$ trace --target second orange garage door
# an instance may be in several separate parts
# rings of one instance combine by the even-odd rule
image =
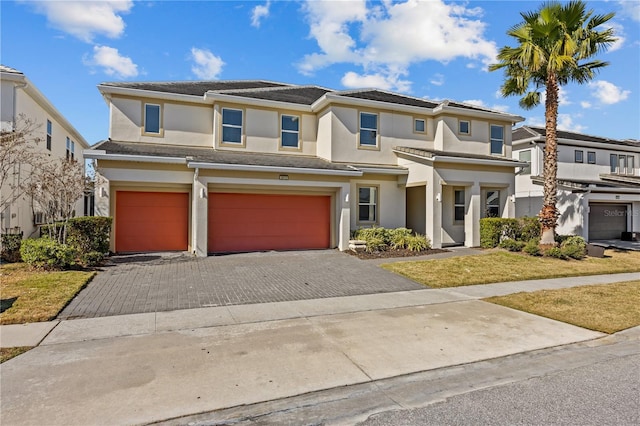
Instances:
[[[328,248],[330,244],[330,212],[331,200],[329,196],[217,193],[210,193],[208,208],[208,244],[209,252],[236,252],[270,250],[313,249]]]
[[[115,226],[116,238],[115,247],[117,252],[179,251],[184,251],[188,249],[189,197],[189,193],[116,191],[116,209]]]

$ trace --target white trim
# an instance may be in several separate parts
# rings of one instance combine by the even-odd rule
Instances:
[[[142,162],[155,163],[178,164],[186,164],[187,162],[186,158],[153,156],[143,155],[113,154],[108,154],[103,150],[83,150],[83,157],[89,159],[104,160],[121,161]]]
[[[287,167],[270,166],[250,165],[237,164],[215,163],[193,162],[191,161],[186,165],[190,168],[210,169],[221,170],[246,171],[268,172],[283,173],[309,174],[324,175],[353,176],[361,176],[363,175],[362,171],[354,169],[353,171],[341,170],[319,169],[309,168]]]
[[[394,153],[424,160],[434,163],[439,162],[444,162],[458,164],[466,164],[485,165],[517,167],[522,167],[527,165],[530,163],[497,158],[495,159],[480,159],[460,157],[454,157],[443,155],[435,155],[431,157],[424,157],[419,155],[396,150],[393,150]]]
[[[350,166],[353,167],[365,173],[385,174],[390,175],[408,175],[410,170],[406,169],[391,169],[371,167],[361,167],[357,165]]]
[[[166,92],[161,92],[148,90],[128,88],[105,85],[100,84],[98,88],[101,93],[106,100],[110,101],[111,95],[116,95],[129,96],[141,98],[162,99],[192,103],[203,104],[212,104],[213,102],[207,100],[205,97],[201,96],[188,95]]]

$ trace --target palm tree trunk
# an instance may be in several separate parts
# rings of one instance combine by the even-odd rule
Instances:
[[[543,196],[543,206],[539,215],[542,231],[540,245],[555,245],[555,228],[558,215],[556,206],[557,198],[557,130],[558,101],[559,87],[555,73],[550,72],[547,77],[546,86],[545,116],[546,128],[545,146],[543,168],[544,189]]]

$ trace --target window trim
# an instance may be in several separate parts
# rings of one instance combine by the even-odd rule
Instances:
[[[520,173],[518,174],[523,175],[531,175],[532,173],[532,163],[533,151],[530,149],[526,149],[528,150],[524,150],[518,151],[518,161],[526,161],[529,163],[528,166],[522,167]],[[528,153],[529,155],[529,160],[523,160],[520,155],[524,153]]]
[[[464,120],[458,119],[457,134],[461,135],[470,136],[471,136],[471,120]],[[461,129],[461,123],[464,123],[462,122],[467,123],[468,127],[468,131],[467,132],[463,132]]]
[[[46,149],[50,151],[52,150],[52,133],[53,123],[48,118],[46,121]]]
[[[142,135],[156,137],[163,137],[164,133],[163,122],[163,104],[159,103],[143,102],[142,107],[142,114],[143,118],[142,127]],[[158,106],[158,132],[153,132],[147,131],[146,125],[147,123],[147,106]]]
[[[220,112],[220,146],[239,147],[245,147],[245,128],[246,112],[244,108],[225,107],[221,107]],[[229,125],[225,125],[223,120],[224,114],[224,110],[239,111],[242,115],[242,121],[240,126],[228,124]],[[224,127],[240,128],[240,142],[236,142],[224,141]]]
[[[584,151],[582,150],[574,150],[574,162],[577,163],[584,163]]]
[[[505,125],[492,123],[489,123],[489,147],[490,155],[495,155],[504,156],[505,154],[506,136],[506,132]],[[499,153],[493,153],[492,150],[492,145],[493,139],[491,133],[493,126],[497,127],[502,128],[502,135],[501,152]]]
[[[370,226],[375,225],[379,225],[380,213],[380,185],[374,184],[356,184],[356,221],[357,225]],[[375,217],[373,221],[366,221],[360,220],[360,188],[375,188],[375,199],[373,204],[369,203],[368,205],[371,206],[371,205],[375,206]]]
[[[375,112],[367,111],[358,111],[358,130],[357,137],[358,149],[373,150],[380,150],[380,117],[379,113]],[[375,130],[368,128],[362,128],[361,124],[362,122],[362,115],[364,114],[372,115],[376,117],[376,126],[375,133],[376,131],[375,141],[375,145],[363,144],[361,142],[361,134],[362,130]]]
[[[72,140],[67,136],[66,139],[66,152],[65,150],[66,155],[66,159],[69,160],[74,161],[75,159],[75,142]]]
[[[466,210],[466,197],[465,188],[461,187],[454,187],[453,190],[453,225],[459,225],[464,223],[464,218]],[[463,215],[462,219],[456,219],[456,210],[459,206],[463,208]],[[456,203],[456,192],[462,192],[463,198],[463,204]]]
[[[418,134],[426,134],[427,132],[427,120],[424,118],[413,117],[413,133]],[[424,130],[420,131],[416,129],[416,124],[418,121],[422,121],[424,124]]]
[[[587,151],[587,163],[590,164],[596,164],[597,160],[597,155],[595,151]]]
[[[302,151],[302,146],[301,127],[302,116],[293,114],[281,113],[279,119],[279,150],[288,151]],[[297,131],[287,130],[283,129],[283,117],[293,117],[297,119],[298,127]],[[293,147],[291,146],[283,146],[283,133],[297,133],[297,146]]]
[[[502,217],[501,212],[502,203],[501,202],[501,189],[486,189],[484,193],[483,201],[484,205],[483,207],[484,213],[483,218],[494,217],[498,217],[498,218]],[[497,216],[489,216],[488,211],[489,213],[489,206],[493,206],[493,204],[489,204],[488,201],[489,192],[498,192],[497,202],[498,212]]]

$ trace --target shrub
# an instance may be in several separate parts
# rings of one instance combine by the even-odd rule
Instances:
[[[0,238],[1,251],[0,252],[0,258],[8,262],[21,262],[20,250],[22,239],[22,233],[18,234],[2,234]]]
[[[561,244],[560,249],[563,254],[567,257],[580,260],[586,256],[586,242],[583,237],[579,236],[570,236],[564,240]]]
[[[63,269],[68,268],[73,265],[76,253],[74,249],[65,244],[61,244],[54,240],[47,238],[39,238],[37,239],[28,239],[23,241],[21,246],[20,253],[24,262],[36,268],[51,269]]]
[[[391,247],[395,249],[402,249],[406,248],[412,236],[412,230],[405,228],[396,228],[389,231],[390,243]]]
[[[559,247],[552,247],[545,250],[544,251],[544,256],[556,258],[561,259],[568,259]]]
[[[374,227],[368,228],[362,228],[357,230],[354,235],[356,239],[367,241],[371,239],[375,239],[382,242],[387,246],[390,242],[390,231],[382,227]]]
[[[505,238],[507,239],[503,239],[499,244],[499,247],[507,250],[513,252],[519,252],[522,250],[526,243],[516,240],[509,238]]]
[[[385,251],[388,247],[388,246],[383,239],[378,236],[372,236],[365,240],[366,242],[366,251],[370,253],[378,251]]]
[[[486,248],[493,248],[499,245],[502,227],[502,218],[484,218],[480,220],[480,243],[481,247]]]
[[[112,221],[112,217],[89,216],[69,219],[66,226],[66,243],[78,253],[78,262],[84,266],[95,266],[101,262],[109,251],[109,238]],[[51,225],[43,225],[40,230],[40,236],[47,235]]]
[[[538,217],[524,217],[519,219],[520,225],[520,240],[528,242],[534,239],[540,239],[541,235],[541,225]]]
[[[523,248],[523,251],[528,254],[532,256],[538,256],[542,255],[542,253],[539,246],[539,239],[530,239]]]
[[[418,234],[414,235],[410,235],[407,240],[406,248],[410,251],[414,252],[415,251],[423,251],[429,249],[431,246],[429,238],[425,235]]]

